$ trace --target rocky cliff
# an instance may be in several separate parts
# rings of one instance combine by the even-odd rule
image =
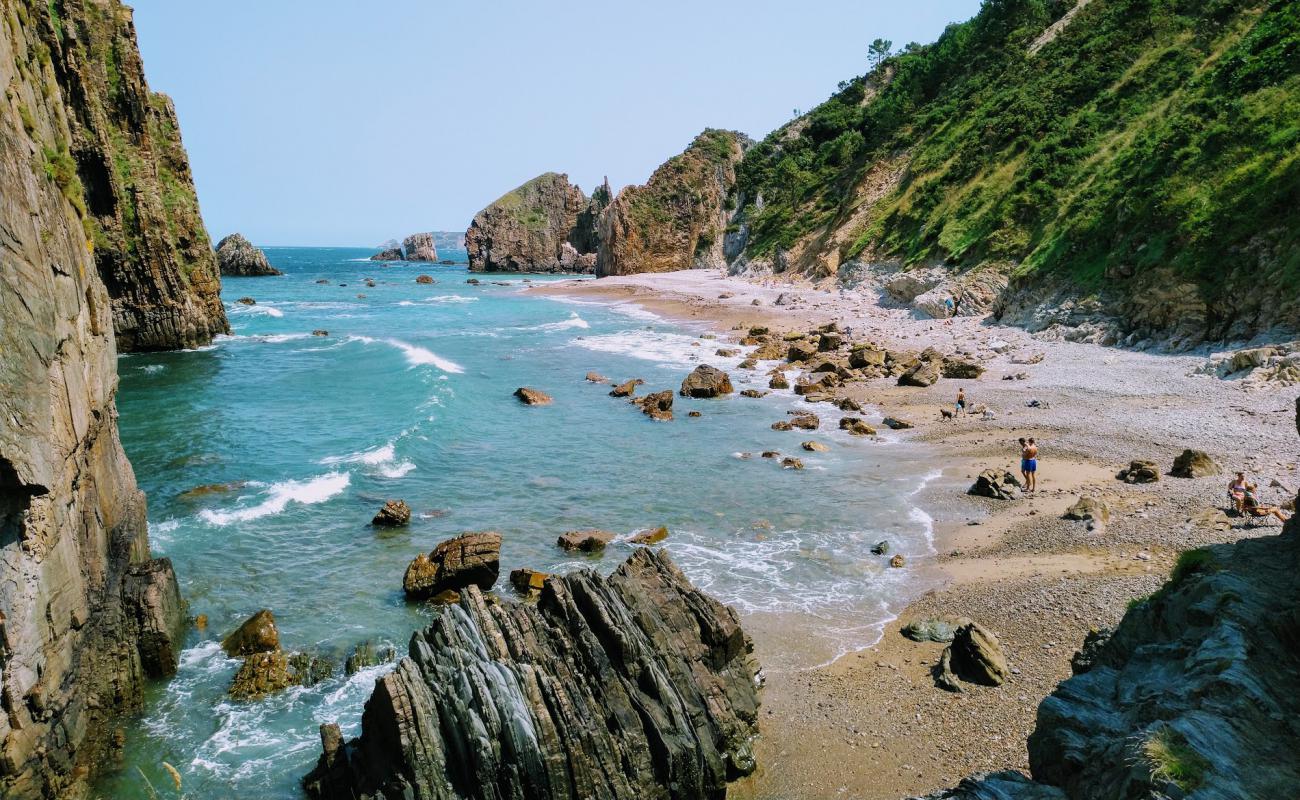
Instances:
[[[432,232],[410,234],[403,240],[402,247],[407,261],[435,262],[439,259]]]
[[[709,129],[700,134],[684,152],[668,160],[655,171],[645,185],[625,187],[600,216],[596,275],[603,276],[725,266],[724,243],[734,202],[735,169],[750,141],[737,132]]]
[[[274,276],[284,274],[270,265],[263,251],[253,245],[239,233],[234,233],[223,238],[217,245],[216,252],[219,269],[222,275],[249,277],[254,276]]]
[[[363,713],[361,737],[344,744],[335,725],[322,726],[323,756],[305,782],[309,797],[354,800],[400,797],[421,800],[464,798],[643,798],[653,800],[725,797],[727,780],[754,770],[750,741],[755,733],[758,703],[755,666],[749,656],[749,643],[733,611],[694,589],[665,555],[641,548],[607,579],[585,571],[547,580],[536,603],[500,601],[469,587],[457,605],[439,607],[432,625],[411,638],[409,656],[377,683]]]
[[[471,271],[544,272],[591,272],[595,264],[596,222],[609,198],[608,183],[590,199],[575,185],[569,183],[567,175],[550,172],[534,178],[495,201],[475,216],[464,238]]]
[[[14,1],[14,14],[25,16],[27,29],[36,37],[44,93],[62,98],[62,118],[68,132],[63,140],[41,143],[46,169],[56,175],[82,213],[86,238],[94,247],[94,262],[109,293],[119,351],[165,350],[202,345],[229,329],[219,295],[220,284],[216,260],[200,216],[191,173],[170,98],[150,91],[145,80],[130,9],[115,0],[59,0],[47,4]]]
[[[72,43],[87,8],[75,3],[44,4],[0,0],[0,79],[7,88],[0,123],[0,387],[0,708],[0,796],[16,799],[69,795],[100,764],[113,739],[110,724],[115,714],[139,706],[144,676],[174,672],[184,618],[170,562],[150,557],[144,501],[118,440],[114,395],[117,387],[113,305],[87,245],[94,219],[68,154],[82,98],[66,95],[48,44],[51,37]]]
[[[1294,135],[1295,108],[1300,101],[1300,7],[1280,0],[1231,0],[1153,5],[1143,0],[1007,0],[984,3],[973,20],[949,26],[933,45],[910,45],[862,75],[844,81],[830,99],[750,148],[739,171],[746,244],[735,268],[857,280],[864,267],[947,272],[958,281],[977,276],[983,284],[1002,283],[991,307],[1002,321],[1105,344],[1193,346],[1205,340],[1245,339],[1276,326],[1300,330],[1300,231],[1292,216],[1300,200],[1300,139]],[[959,282],[940,290],[961,294]]]
[[[1295,796],[1300,785],[1300,763],[1294,755],[1300,742],[1300,697],[1293,688],[1300,684],[1300,517],[1293,517],[1278,534],[1183,553],[1168,584],[1133,606],[1113,633],[1091,637],[1074,661],[1074,675],[1041,703],[1028,746],[1033,782],[1005,774],[966,781],[958,790],[934,796],[956,800],[1066,798],[1077,800],[1096,798],[1278,798]],[[1296,400],[1297,427],[1300,431],[1300,399]]]

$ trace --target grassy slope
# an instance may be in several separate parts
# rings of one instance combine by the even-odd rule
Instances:
[[[781,130],[750,150],[739,169],[743,198],[763,194],[764,209],[749,208],[752,253],[761,255],[848,219],[855,205],[854,188],[874,161],[903,154],[910,162],[899,186],[856,222],[842,257],[867,251],[912,262],[938,259],[968,267],[990,261],[1014,261],[1023,277],[1066,276],[1086,291],[1107,278],[1165,265],[1198,282],[1211,297],[1231,262],[1266,263],[1270,279],[1290,288],[1300,283],[1300,230],[1292,216],[1300,205],[1300,3],[1277,0],[1094,0],[1038,55],[1029,55],[1027,44],[1074,3],[1060,0],[987,0],[974,20],[949,27],[934,45],[907,48],[871,75],[842,83],[838,94],[808,114],[800,136],[786,140]],[[864,96],[875,83],[886,86],[866,103]],[[1267,257],[1242,259],[1245,251]]]

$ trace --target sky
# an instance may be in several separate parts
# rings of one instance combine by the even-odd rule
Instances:
[[[238,230],[259,245],[371,246],[421,230],[464,230],[477,211],[524,181],[547,171],[565,172],[588,193],[607,175],[614,189],[645,181],[656,166],[680,151],[705,127],[735,128],[757,139],[831,95],[838,82],[866,71],[867,45],[878,36],[902,44],[934,41],[947,24],[974,16],[980,0],[878,0],[579,2],[568,0],[385,0],[363,4],[348,0],[224,0],[217,2],[131,0],[148,84],[174,98],[204,217],[213,240]]]

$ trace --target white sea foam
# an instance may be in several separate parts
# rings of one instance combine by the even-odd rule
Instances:
[[[558,331],[574,329],[590,329],[589,323],[582,319],[576,312],[572,312],[567,320],[542,324],[528,328],[526,330]]]
[[[394,338],[377,339],[366,336],[350,336],[345,341],[358,341],[366,344],[383,343],[397,348],[402,351],[411,366],[431,365],[445,372],[459,374],[464,372],[464,368],[457,363],[441,357],[429,350]]]
[[[361,464],[371,467],[379,474],[388,478],[400,478],[416,468],[415,464],[407,460],[396,460],[395,439],[382,446],[365,451],[350,454],[346,456],[333,456],[322,459],[320,463],[326,465],[330,465],[346,463]]]
[[[270,484],[262,501],[256,505],[219,510],[206,509],[200,512],[200,517],[211,524],[226,525],[235,522],[241,522],[281,513],[292,503],[310,505],[323,502],[343,492],[350,483],[350,474],[346,472],[333,472],[304,481],[289,480]]]
[[[739,363],[740,358],[716,356],[714,352],[721,344],[715,340],[703,340],[687,335],[649,330],[628,330],[615,333],[574,339],[571,344],[591,350],[629,356],[658,363],[665,366],[677,367],[700,363],[730,366]]]
[[[145,365],[141,368],[145,373],[154,374],[161,372],[166,369],[166,366],[162,364],[148,364],[150,365]]]

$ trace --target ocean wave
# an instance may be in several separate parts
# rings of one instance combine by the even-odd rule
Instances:
[[[397,348],[402,351],[411,367],[427,365],[433,366],[445,372],[459,374],[464,372],[464,368],[457,363],[441,357],[429,350],[394,338],[375,339],[370,336],[348,336],[345,341],[357,341],[367,344],[383,343]]]
[[[270,315],[268,316],[279,318],[284,316],[284,312],[279,308],[264,303],[255,305],[227,304],[227,311],[229,315]]]
[[[566,320],[538,325],[527,328],[524,330],[557,331],[576,329],[589,329],[590,325],[575,312],[571,312],[570,317]]]
[[[347,463],[360,464],[372,467],[380,475],[387,478],[399,478],[416,469],[416,465],[408,460],[397,460],[395,449],[396,439],[379,447],[350,454],[346,456],[333,456],[322,459],[319,463],[326,465],[331,465]]]
[[[274,483],[269,486],[264,500],[257,505],[219,510],[206,509],[200,512],[200,517],[209,523],[222,526],[235,522],[242,522],[283,512],[291,502],[306,505],[321,503],[343,492],[350,483],[350,474],[346,472],[333,472],[304,481],[291,480]]]
[[[630,330],[603,335],[577,338],[571,341],[572,345],[595,351],[628,356],[674,367],[703,363],[724,367],[733,367],[741,361],[741,357],[725,357],[716,355],[715,350],[725,344],[716,340],[702,340],[691,335],[643,330]]]
[[[141,367],[141,370],[146,373],[155,374],[166,369],[166,365],[160,364],[149,364]]]

